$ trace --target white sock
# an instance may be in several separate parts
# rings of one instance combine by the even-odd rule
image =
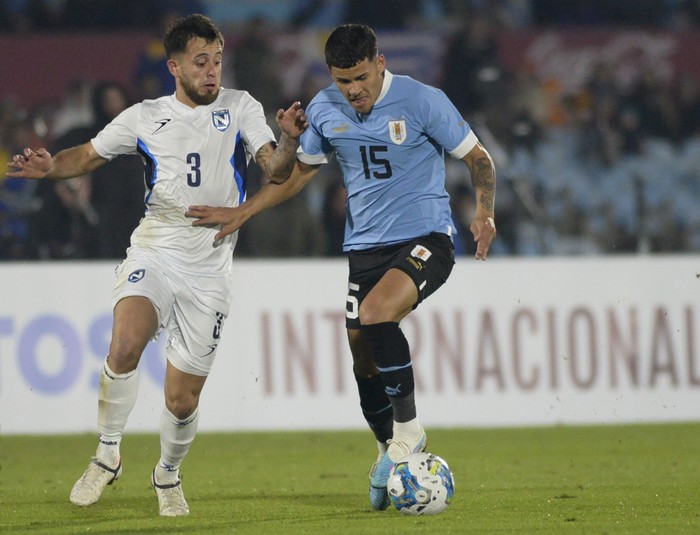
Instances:
[[[155,479],[160,484],[167,484],[176,482],[179,476],[179,468],[187,454],[196,434],[198,423],[198,407],[188,418],[181,420],[176,418],[171,412],[164,408],[160,419],[160,432],[161,456],[155,470]]]
[[[113,372],[105,361],[100,379],[98,399],[98,415],[97,422],[99,434],[99,442],[96,454],[96,458],[101,462],[114,468],[118,465],[120,456],[119,449],[122,436],[129,415],[133,408],[137,398],[139,377],[137,369],[124,374],[117,374]]]
[[[423,434],[423,429],[417,417],[407,422],[394,422],[393,427],[393,439],[410,439],[414,440]]]
[[[386,453],[388,446],[388,444],[383,442],[377,441],[377,445],[379,457],[381,457]]]

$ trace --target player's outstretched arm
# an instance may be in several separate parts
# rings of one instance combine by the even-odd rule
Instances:
[[[221,230],[215,235],[215,240],[219,240],[241,228],[246,221],[255,215],[279,204],[292,197],[302,190],[305,185],[317,174],[319,166],[313,166],[297,162],[288,180],[281,184],[271,182],[262,187],[256,194],[237,207],[214,207],[203,205],[196,205],[190,206],[185,215],[195,219],[192,226],[206,226],[210,227],[221,226]]]
[[[260,149],[256,155],[256,160],[265,172],[269,180],[275,183],[282,183],[288,179],[292,171],[296,158],[296,152],[300,137],[309,124],[304,110],[299,102],[294,102],[287,110],[279,109],[276,114],[276,121],[281,131],[280,139],[277,145],[270,143]]]
[[[31,179],[41,179],[46,178],[59,180],[87,174],[108,161],[99,156],[90,142],[61,151],[53,157],[46,149],[40,148],[35,151],[29,148],[25,148],[22,154],[15,155],[7,165],[11,170],[7,172],[7,176]]]
[[[495,217],[495,200],[496,178],[495,166],[490,155],[481,144],[477,143],[463,159],[469,168],[476,197],[476,210],[470,226],[471,231],[477,244],[475,259],[486,260],[491,243],[496,236]]]

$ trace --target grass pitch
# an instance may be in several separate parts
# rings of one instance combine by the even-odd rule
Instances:
[[[150,472],[158,457],[159,443],[157,435],[127,435],[122,444],[124,471],[120,480],[106,489],[99,503],[82,509],[68,503],[69,490],[84,469],[97,444],[95,435],[47,436],[0,436],[0,533],[57,534],[82,533],[118,534],[164,533],[317,534],[510,534],[700,534],[700,423],[686,424],[562,427],[509,429],[428,429],[428,450],[446,458],[455,475],[456,495],[448,510],[439,516],[408,517],[395,510],[372,512],[367,503],[367,472],[375,454],[373,438],[368,432],[323,432],[199,434],[182,469],[183,485],[192,513],[186,518],[160,518],[157,513],[157,501],[149,483]]]

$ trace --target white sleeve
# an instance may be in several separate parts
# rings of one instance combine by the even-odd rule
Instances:
[[[471,150],[479,141],[474,131],[470,131],[466,138],[453,150],[448,153],[452,156],[457,159],[461,159],[468,154]]]
[[[331,159],[332,154],[328,154],[310,155],[306,154],[301,146],[299,146],[296,153],[297,159],[303,163],[310,165],[319,165],[328,164]]]
[[[121,113],[99,132],[91,141],[93,146],[98,154],[105,159],[110,160],[121,154],[136,154],[138,141],[137,128],[140,116],[141,108],[141,102],[128,108]]]
[[[276,139],[271,129],[267,123],[262,104],[256,100],[246,92],[239,105],[239,109],[241,120],[241,135],[253,158],[263,145],[271,142],[275,143]]]

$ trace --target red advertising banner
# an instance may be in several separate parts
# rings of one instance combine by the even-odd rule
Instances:
[[[503,65],[513,73],[523,67],[531,68],[538,78],[559,80],[565,90],[575,90],[590,74],[596,63],[605,62],[612,66],[619,81],[624,85],[630,83],[642,68],[652,66],[661,78],[669,81],[682,73],[688,73],[700,78],[700,32],[684,33],[598,29],[567,29],[563,30],[506,33],[498,36]],[[31,108],[44,102],[62,100],[70,82],[79,77],[93,82],[115,80],[133,89],[135,71],[140,56],[154,36],[141,33],[109,33],[104,35],[87,34],[55,35],[0,35],[0,46],[10,52],[0,59],[0,71],[5,73],[0,89],[0,101],[10,98],[19,106]],[[437,83],[445,36],[423,32],[395,32],[380,36],[392,70],[417,77],[428,83]],[[286,51],[281,74],[287,95],[297,95],[305,78],[319,76],[318,83],[325,85],[328,81],[322,59],[322,45],[327,32],[313,30],[299,33],[278,34],[274,39],[278,49]],[[235,54],[235,44],[227,50],[227,55]]]
[[[651,67],[662,80],[670,81],[682,74],[691,74],[700,80],[700,34],[645,31],[615,31],[600,29],[565,30],[502,34],[499,44],[503,64],[508,70],[515,72],[524,67],[530,69],[539,80],[558,80],[565,92],[576,92],[589,77],[596,65],[604,63],[610,66],[622,87],[631,84],[641,70]]]

